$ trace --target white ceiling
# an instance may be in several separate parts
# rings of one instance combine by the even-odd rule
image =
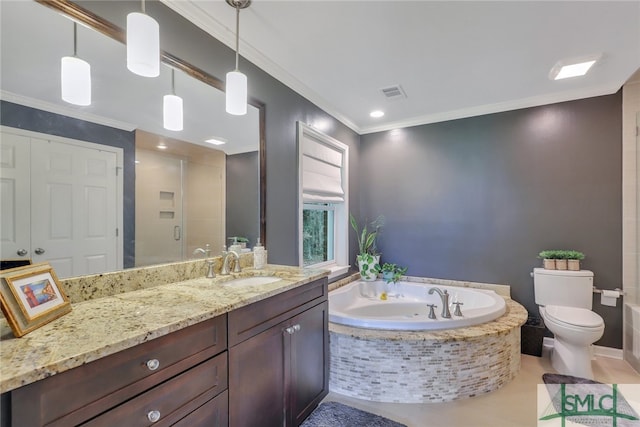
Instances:
[[[241,11],[241,55],[289,86],[358,132],[364,133],[614,93],[640,68],[640,1],[467,1],[284,1],[254,0],[250,7]],[[235,11],[222,0],[161,0],[170,7],[228,45],[233,47],[235,30]],[[552,81],[547,76],[555,62],[600,53],[602,57],[586,77]],[[406,99],[389,101],[381,94],[381,88],[400,84],[407,95]],[[383,109],[386,113],[382,119],[370,119],[369,111]]]

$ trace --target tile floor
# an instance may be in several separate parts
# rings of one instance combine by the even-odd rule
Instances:
[[[521,371],[513,381],[497,391],[473,398],[444,403],[418,404],[401,404],[370,402],[333,393],[329,393],[325,400],[336,401],[370,412],[378,414],[411,427],[505,427],[536,426],[537,413],[536,402],[537,384],[542,384],[542,374],[554,371],[547,356],[539,357],[522,355]],[[595,380],[605,383],[630,384],[640,384],[640,376],[625,361],[604,357],[599,357],[593,361]]]

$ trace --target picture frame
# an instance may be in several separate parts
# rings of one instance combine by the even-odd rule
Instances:
[[[71,311],[71,305],[61,286],[53,268],[47,262],[0,271],[0,304],[3,312],[15,336],[20,337],[50,322]]]

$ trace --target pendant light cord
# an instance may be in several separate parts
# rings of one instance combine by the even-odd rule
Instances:
[[[141,1],[142,5],[142,13],[146,13],[145,2],[145,0],[143,0]]]
[[[172,95],[175,95],[175,78],[174,71],[175,71],[172,67],[171,74],[171,81]]]
[[[240,9],[238,4],[236,2],[236,55],[235,70],[238,71],[239,53],[239,23]]]

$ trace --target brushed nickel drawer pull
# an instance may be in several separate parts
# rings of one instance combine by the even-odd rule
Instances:
[[[146,365],[149,370],[153,371],[159,368],[160,364],[160,362],[156,359],[151,359],[146,362]]]
[[[301,326],[298,324],[294,325],[290,327],[288,327],[284,330],[289,334],[293,334],[301,329]]]
[[[149,411],[147,415],[148,420],[153,423],[157,422],[161,417],[161,413],[157,410],[151,410],[153,411]]]

